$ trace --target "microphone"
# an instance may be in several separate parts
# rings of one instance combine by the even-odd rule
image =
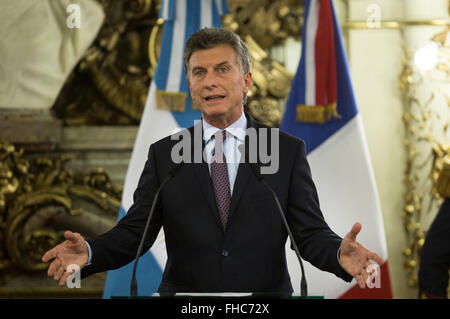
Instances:
[[[169,172],[167,176],[160,185],[155,193],[152,205],[146,224],[144,230],[137,252],[136,258],[134,264],[132,277],[131,282],[131,297],[137,296],[137,287],[136,272],[137,266],[143,247],[145,239],[147,236],[148,230],[160,192],[168,181],[172,179],[178,172],[181,168],[185,162],[180,163],[176,164],[176,166]]]
[[[302,260],[300,256],[299,250],[295,242],[291,231],[278,198],[278,197],[274,191],[264,179],[258,170],[258,167],[254,164],[247,161],[248,164],[257,180],[263,184],[271,193],[277,205],[278,209],[283,221],[285,227],[288,233],[291,243],[294,248],[295,252],[300,264],[301,268],[302,275],[300,289],[301,297],[307,297],[307,283]],[[246,147],[246,154],[248,151]],[[247,155],[247,159],[249,158]]]

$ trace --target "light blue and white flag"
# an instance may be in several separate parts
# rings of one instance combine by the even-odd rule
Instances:
[[[183,59],[184,48],[188,38],[194,33],[204,27],[221,27],[221,15],[229,13],[226,0],[162,0],[159,16],[165,19],[159,61],[150,88],[125,180],[119,216],[119,220],[126,215],[133,202],[133,195],[144,167],[150,145],[160,139],[172,134],[178,129],[193,126],[195,120],[201,120],[201,114],[199,110],[193,110],[188,86],[184,72]],[[161,280],[167,257],[163,231],[162,229],[150,251],[145,254],[140,258],[137,270],[138,296],[149,296],[156,292]],[[133,266],[133,262],[117,270],[108,271],[103,295],[103,299],[113,296],[126,296],[130,294],[130,284]],[[174,112],[174,108],[180,110]]]
[[[313,179],[316,185],[322,211],[326,221],[337,234],[343,237],[349,232],[355,222],[360,222],[363,227],[358,237],[358,241],[371,250],[379,254],[386,262],[380,268],[380,276],[372,279],[371,286],[361,289],[354,281],[348,284],[332,274],[324,272],[305,262],[305,270],[309,285],[308,290],[311,295],[325,296],[327,298],[392,298],[392,294],[387,259],[387,251],[380,203],[361,117],[356,104],[339,25],[334,11],[333,0],[306,0],[303,32],[302,37],[302,52],[297,72],[294,78],[280,129],[304,140],[306,144],[306,152]],[[298,290],[300,279],[300,268],[294,254],[287,246],[288,266],[294,288]]]

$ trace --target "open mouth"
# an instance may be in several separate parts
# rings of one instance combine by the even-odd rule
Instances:
[[[210,95],[212,96],[208,96],[204,98],[207,101],[218,101],[224,98],[226,96],[220,95]]]

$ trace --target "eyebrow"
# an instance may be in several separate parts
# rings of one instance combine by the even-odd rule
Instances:
[[[226,65],[230,64],[229,63],[228,61],[224,61],[222,62],[221,62],[217,64],[216,63],[216,67]]]
[[[231,64],[227,61],[222,61],[224,62],[221,62],[215,65],[215,67],[219,67],[228,65]],[[197,70],[205,70],[206,68],[202,66],[195,66],[192,70],[192,72],[195,72]]]

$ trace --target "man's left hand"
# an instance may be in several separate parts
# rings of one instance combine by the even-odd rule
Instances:
[[[340,251],[340,262],[341,266],[345,271],[356,279],[360,288],[365,288],[367,279],[372,273],[367,270],[372,263],[372,259],[381,266],[384,262],[382,258],[377,254],[369,250],[355,240],[362,227],[361,223],[355,223],[350,231],[341,242]],[[374,267],[373,271],[376,271]]]

